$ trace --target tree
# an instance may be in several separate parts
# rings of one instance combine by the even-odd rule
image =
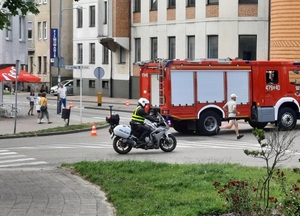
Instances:
[[[16,16],[19,15],[25,15],[29,12],[33,13],[34,14],[38,14],[39,12],[34,2],[33,1],[23,0],[0,0],[0,30],[4,29],[5,28],[9,28],[10,26],[10,21],[7,16],[8,15]]]

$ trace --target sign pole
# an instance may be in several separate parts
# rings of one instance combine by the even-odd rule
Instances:
[[[82,83],[83,85],[82,80],[82,66],[80,66],[80,122],[82,125]]]
[[[20,60],[16,60],[16,73],[15,88],[15,100],[14,115],[14,134],[16,134],[16,130],[17,116],[17,101],[18,85],[18,76],[20,73]]]

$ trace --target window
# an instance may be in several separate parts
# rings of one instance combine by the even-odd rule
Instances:
[[[278,71],[276,70],[267,70],[266,73],[266,84],[277,84],[278,82]]]
[[[44,0],[44,4],[47,4],[47,0]]]
[[[79,43],[81,44],[77,44],[77,62],[78,64],[82,64],[83,62],[83,44]]]
[[[119,63],[121,64],[125,64],[126,62],[126,52],[124,48],[120,46],[119,53],[120,51],[119,56]]]
[[[102,81],[102,88],[108,89],[109,87],[109,82],[107,81]]]
[[[140,12],[141,10],[141,0],[134,0],[134,12]]]
[[[195,0],[187,0],[187,6],[190,7],[194,7],[195,5]]]
[[[152,11],[156,11],[157,9],[157,0],[150,0],[150,10]]]
[[[38,74],[41,74],[42,68],[42,60],[41,56],[38,56]]]
[[[95,6],[90,6],[90,21],[89,26],[91,27],[95,27]]]
[[[11,41],[12,39],[12,24],[13,26],[12,20],[12,16],[11,15],[7,15],[7,19],[10,21],[11,25],[10,27],[6,26],[5,34],[6,40]]]
[[[76,87],[80,87],[80,79],[79,79],[77,80],[76,81]]]
[[[47,56],[45,56],[43,57],[43,61],[44,67],[43,68],[44,72],[42,73],[47,74]]]
[[[207,3],[208,4],[219,4],[219,0],[208,0]]]
[[[38,0],[38,4],[42,4],[42,1],[44,0]]]
[[[210,35],[212,36],[208,36],[208,58],[218,58],[218,36],[214,35]]]
[[[80,8],[78,9],[77,10],[77,28],[82,28],[83,22],[83,10],[84,9]]]
[[[141,61],[141,40],[140,38],[136,38],[135,41],[135,62]]]
[[[193,60],[195,59],[195,36],[188,36],[187,39],[188,39],[187,44],[188,42],[187,47],[187,55],[188,53],[187,57],[188,59]]]
[[[38,22],[38,39],[41,40],[42,38],[42,26],[41,22]]]
[[[32,25],[33,27],[32,21],[28,21],[27,28],[27,36],[28,40],[32,40],[33,38],[33,32]]]
[[[19,41],[23,41],[25,40],[25,36],[26,32],[24,31],[26,31],[25,26],[25,17],[23,16],[19,16]]]
[[[158,56],[157,55],[157,37],[153,37],[152,39],[151,37],[151,49],[150,47],[151,51],[151,55],[150,53],[151,57],[151,60],[155,60]]]
[[[109,62],[109,51],[107,47],[103,46],[103,53],[102,64],[108,64]]]
[[[103,24],[107,24],[107,22],[108,18],[107,20],[108,14],[108,8],[106,0],[104,3],[104,19]]]
[[[239,0],[239,3],[248,4],[257,4],[258,2],[258,0]]]
[[[91,64],[95,64],[95,43],[91,43],[90,46],[90,62]]]
[[[176,6],[176,0],[168,0],[168,8],[175,8]]]
[[[95,80],[89,80],[89,88],[95,88]]]
[[[255,35],[240,35],[239,38],[239,58],[245,60],[256,60],[257,42],[257,36]]]
[[[176,58],[176,44],[175,37],[169,37],[168,40],[168,45],[169,57],[167,57],[171,60]]]
[[[43,23],[43,35],[44,39],[47,39],[47,23],[45,20]]]

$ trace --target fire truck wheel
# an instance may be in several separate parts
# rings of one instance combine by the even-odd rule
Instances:
[[[281,130],[291,130],[295,128],[296,126],[297,121],[297,117],[295,111],[292,109],[288,107],[284,107],[279,110],[278,117],[278,129]]]
[[[206,111],[200,115],[200,119],[197,120],[197,134],[204,135],[215,135],[217,132],[217,127],[222,124],[221,123],[220,117],[216,112],[212,111]]]
[[[248,122],[251,127],[254,128],[260,129],[264,129],[268,123],[269,122],[257,122],[249,120]]]

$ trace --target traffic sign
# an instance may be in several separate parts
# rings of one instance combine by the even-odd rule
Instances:
[[[87,65],[79,66],[81,65],[66,65],[65,68],[67,70],[84,69],[89,69],[89,66]]]
[[[80,66],[78,65],[65,65],[65,69],[68,70],[80,69]]]
[[[102,67],[98,67],[94,69],[94,74],[97,79],[101,79],[104,75],[105,72],[103,68]]]

